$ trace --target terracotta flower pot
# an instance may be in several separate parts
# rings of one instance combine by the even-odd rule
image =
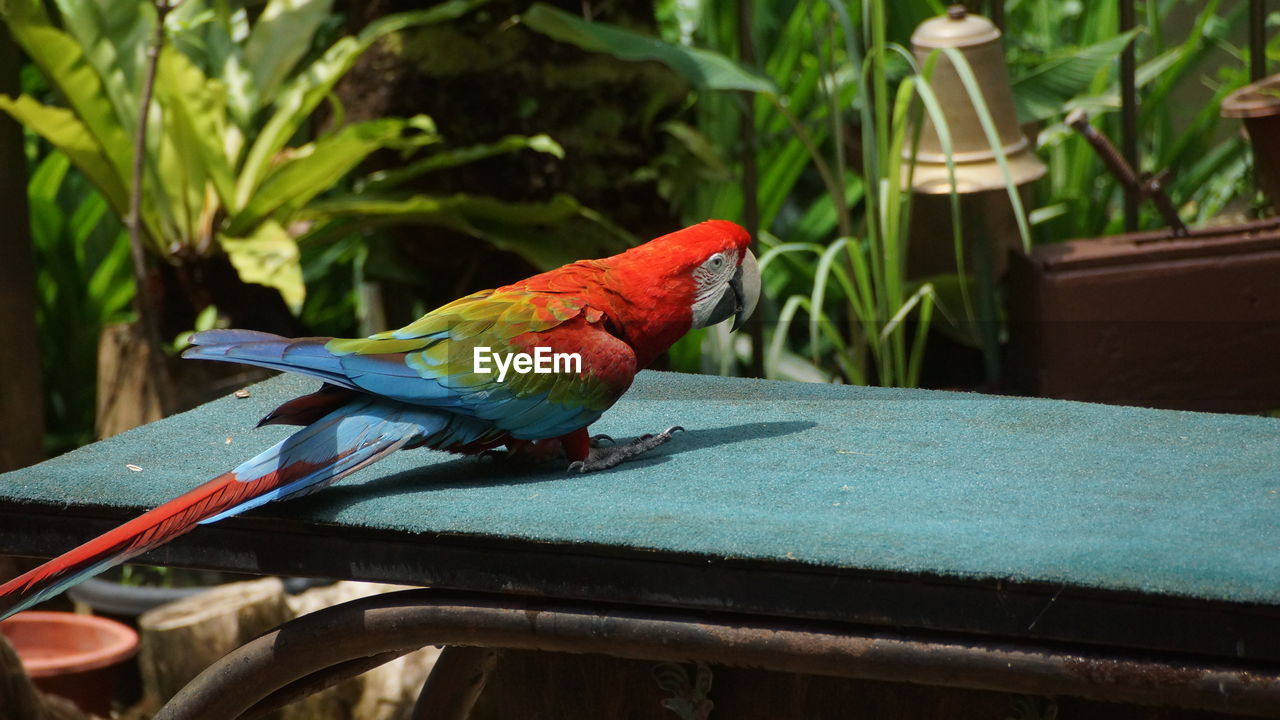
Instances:
[[[0,631],[13,646],[21,659],[27,673],[42,691],[68,698],[84,711],[104,716],[109,716],[117,675],[121,665],[137,652],[138,636],[134,630],[117,622],[94,616],[62,612],[27,611],[0,623]]]

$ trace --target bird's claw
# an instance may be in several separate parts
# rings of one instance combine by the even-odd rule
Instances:
[[[573,462],[568,467],[568,473],[584,473],[607,469],[640,455],[667,442],[677,432],[684,432],[684,427],[673,426],[657,434],[644,434],[625,444],[606,448],[593,445],[586,459]]]
[[[591,448],[592,447],[601,447],[601,443],[606,441],[611,445],[617,445],[616,440],[611,436],[607,434],[597,434],[589,438]]]

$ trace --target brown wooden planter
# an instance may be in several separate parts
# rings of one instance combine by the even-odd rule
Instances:
[[[1222,101],[1221,112],[1224,117],[1242,119],[1252,148],[1256,180],[1274,208],[1280,208],[1280,74],[1273,75],[1241,88],[1230,95]]]
[[[1128,234],[1039,246],[1028,255],[1016,254],[1011,262],[1007,296],[1010,337],[1006,375],[1015,391],[1047,397],[1181,409],[1240,412],[1280,409],[1280,217],[1246,224],[1192,231],[1186,239],[1170,240],[1166,231]]]

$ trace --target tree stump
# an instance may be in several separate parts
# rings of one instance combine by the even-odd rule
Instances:
[[[164,408],[171,404],[168,378],[159,378],[149,368],[147,339],[137,324],[118,324],[104,327],[99,341],[98,362],[96,433],[98,439],[110,437],[132,428],[164,417]]]
[[[158,607],[141,615],[138,622],[141,639],[139,662],[146,700],[158,708],[197,675],[224,655],[264,632],[288,620],[292,615],[285,601],[283,586],[278,577],[223,585],[200,594]]]
[[[401,586],[346,582],[313,589],[297,596],[287,596],[278,577],[224,585],[192,597],[170,603],[143,614],[138,621],[141,639],[139,661],[144,691],[141,717],[155,712],[194,677],[235,648],[293,617],[368,595],[405,589]],[[274,720],[407,720],[420,689],[431,669],[440,650],[429,646],[268,714]]]

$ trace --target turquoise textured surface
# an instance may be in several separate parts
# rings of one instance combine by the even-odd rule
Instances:
[[[629,393],[591,429],[624,438],[678,424],[689,429],[650,455],[605,473],[566,475],[559,465],[535,468],[421,450],[405,451],[309,498],[268,506],[253,515],[283,515],[321,523],[429,534],[469,535],[536,542],[575,543],[863,570],[1038,582],[1234,601],[1280,604],[1280,420],[953,393],[816,385],[644,372]],[[315,380],[283,376],[252,387],[248,398],[229,397],[23,470],[0,475],[0,496],[7,503],[140,509],[155,506],[255,454],[291,431],[283,427],[252,428],[276,404],[317,387]]]

